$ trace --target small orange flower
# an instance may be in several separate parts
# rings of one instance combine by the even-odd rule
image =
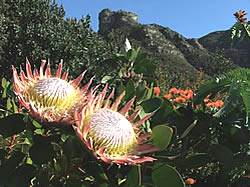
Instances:
[[[221,108],[223,105],[224,104],[222,100],[217,100],[215,103],[215,105],[217,108]]]
[[[179,93],[179,90],[176,88],[173,88],[169,89],[169,91],[170,94],[175,94]]]
[[[239,22],[243,22],[247,21],[247,18],[243,17],[248,14],[244,12],[246,11],[239,10],[239,11],[234,14],[234,15]]]
[[[186,180],[186,184],[191,184],[191,185],[196,183],[196,179],[195,181],[193,178],[189,178]]]
[[[208,108],[213,107],[214,107],[214,103],[212,102],[208,102],[210,103],[206,103],[206,105]]]
[[[159,96],[160,92],[160,88],[158,87],[154,87],[154,94],[155,92],[156,96]]]
[[[171,94],[168,94],[164,95],[164,98],[168,99],[168,100],[172,98],[172,95]]]
[[[185,91],[183,90],[179,90],[179,92],[178,92],[181,96],[185,95]]]
[[[207,95],[207,96],[204,100],[205,103],[209,102],[210,98],[211,95]]]
[[[180,97],[175,98],[173,101],[173,102],[178,103],[182,103],[186,101],[186,99],[180,96]]]

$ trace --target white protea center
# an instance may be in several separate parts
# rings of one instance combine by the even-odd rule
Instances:
[[[88,122],[90,126],[87,137],[88,139],[88,137],[93,139],[93,145],[95,150],[99,150],[102,146],[107,148],[105,152],[105,154],[114,156],[119,154],[120,155],[124,155],[129,152],[131,148],[136,142],[136,135],[135,133],[132,125],[124,116],[117,112],[106,108],[107,109],[100,109],[93,113],[90,117],[88,121]]]
[[[49,79],[45,79],[39,80],[32,85],[28,86],[27,90],[23,94],[25,99],[27,98],[29,101],[34,103],[35,107],[52,107],[56,106],[60,110],[64,109],[63,110],[67,109],[75,103],[76,103],[79,98],[75,97],[78,95],[81,97],[79,93],[80,92],[79,90],[74,88],[70,83],[64,80],[57,78],[47,78]]]
[[[34,90],[39,94],[42,96],[48,96],[52,97],[65,99],[66,98],[73,94],[75,89],[73,89],[75,88],[66,81],[58,78],[50,78],[48,79],[43,79],[38,81],[34,86]]]

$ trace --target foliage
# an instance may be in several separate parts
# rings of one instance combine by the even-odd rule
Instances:
[[[0,186],[170,186],[183,187],[184,185],[205,186],[248,186],[250,165],[249,142],[250,142],[249,117],[250,90],[249,69],[239,69],[207,81],[197,90],[181,90],[173,87],[167,92],[158,87],[156,77],[157,72],[155,66],[145,53],[141,52],[140,48],[131,48],[122,52],[116,50],[106,56],[106,48],[103,40],[93,33],[89,27],[89,18],[83,19],[78,22],[74,19],[63,20],[64,12],[62,7],[58,8],[56,4],[50,1],[12,0],[10,4],[6,1],[0,6],[12,11],[6,11],[0,19],[5,26],[0,32],[4,33],[1,48],[2,57],[1,62],[9,63],[3,68],[4,76],[1,81],[0,132]],[[99,86],[109,83],[110,87],[116,87],[117,92],[127,91],[123,103],[136,96],[135,104],[132,106],[133,110],[141,109],[137,121],[150,113],[154,113],[148,122],[143,123],[143,131],[153,133],[149,139],[156,146],[160,146],[160,150],[150,155],[157,159],[152,163],[146,163],[135,166],[125,166],[105,164],[89,153],[75,134],[72,126],[53,125],[39,122],[30,117],[27,111],[20,112],[13,90],[13,86],[8,78],[11,73],[7,67],[11,64],[18,65],[18,59],[23,59],[25,55],[30,56],[35,62],[42,57],[50,57],[52,61],[56,61],[59,56],[65,58],[68,65],[76,75],[82,68],[86,68],[99,76]],[[223,100],[223,104],[221,108],[207,103]],[[24,15],[24,20],[13,18],[19,13]],[[6,52],[8,42],[9,44],[11,55]],[[38,24],[45,20],[49,21],[44,25]],[[9,28],[13,34],[7,35]],[[120,93],[114,93],[116,97]],[[68,37],[67,41],[62,39]],[[20,56],[16,51],[21,52]],[[26,30],[31,27],[35,28]]]
[[[41,0],[37,1],[31,0],[18,0],[6,1],[4,0],[0,6],[2,18],[0,17],[1,30],[0,49],[0,66],[2,71],[1,75],[8,79],[10,78],[9,72],[11,64],[17,67],[21,66],[27,56],[30,61],[38,65],[42,59],[48,59],[52,62],[59,62],[62,58],[66,67],[74,70],[73,75],[79,74],[82,69],[88,69],[92,77],[91,72],[100,72],[93,69],[100,65],[100,63],[108,54],[105,41],[96,34],[90,27],[90,16],[83,17],[78,21],[74,18],[64,20],[65,12],[62,6],[59,8],[55,1],[51,2],[51,0]]]

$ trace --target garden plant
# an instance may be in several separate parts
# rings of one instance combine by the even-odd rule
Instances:
[[[167,90],[157,85],[157,67],[150,57],[132,45],[128,39],[124,38],[125,48],[120,47],[123,43],[113,43],[116,49],[107,47],[105,39],[99,36],[90,28],[88,16],[78,21],[74,19],[64,19],[64,9],[49,0],[13,0],[9,2],[4,0],[1,9],[14,11],[1,11],[0,18],[2,39],[0,45],[0,67],[4,70],[1,78],[0,133],[0,186],[155,186],[159,187],[206,186],[228,186],[247,187],[250,183],[250,126],[249,122],[250,102],[250,69],[240,68],[198,83],[199,87],[187,88],[171,88]],[[249,36],[250,28],[245,12],[241,10],[234,14],[238,20],[231,30],[233,42]],[[24,14],[20,19],[13,19],[16,14]],[[59,24],[60,32],[54,25],[55,21]],[[45,58],[50,60],[40,60]]]

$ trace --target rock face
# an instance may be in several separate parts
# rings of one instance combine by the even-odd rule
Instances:
[[[99,14],[99,32],[100,34],[104,34],[109,32],[111,28],[113,29],[117,29],[117,28],[126,26],[129,27],[133,25],[137,25],[138,23],[138,16],[134,13],[121,10],[116,12],[114,12],[109,9],[103,9]]]
[[[105,36],[107,34],[113,29],[123,32],[124,36],[137,43],[142,47],[142,49],[154,57],[155,61],[164,68],[165,68],[167,73],[171,74],[176,74],[177,77],[182,76],[190,81],[193,81],[197,79],[199,75],[199,70],[201,69],[208,75],[212,76],[230,70],[238,65],[246,67],[250,67],[250,62],[247,63],[249,56],[249,41],[245,41],[244,47],[240,46],[237,48],[231,48],[229,38],[225,33],[229,31],[212,33],[199,39],[187,39],[180,34],[166,27],[155,24],[142,24],[138,23],[138,16],[133,13],[120,10],[121,11],[114,12],[108,9],[104,9],[99,15],[99,33]],[[219,54],[223,49],[227,50]]]

